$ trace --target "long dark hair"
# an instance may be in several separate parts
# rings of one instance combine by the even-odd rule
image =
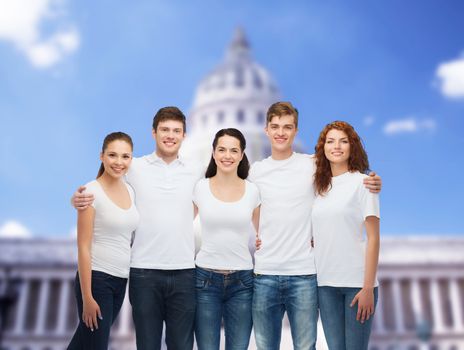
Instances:
[[[244,135],[238,129],[232,128],[226,128],[218,131],[215,136],[212,144],[213,148],[213,153],[216,148],[219,138],[226,135],[233,137],[239,140],[240,148],[241,152],[243,153],[243,157],[238,166],[237,171],[237,175],[242,179],[246,179],[248,176],[250,165],[245,152],[246,145],[246,141]],[[216,175],[217,171],[217,166],[212,155],[205,174],[205,178],[210,178]]]
[[[349,123],[342,121],[334,121],[334,122],[327,124],[321,132],[315,148],[316,167],[316,171],[314,175],[314,184],[316,194],[323,195],[329,191],[331,187],[331,183],[332,173],[329,160],[325,157],[324,147],[326,140],[327,133],[331,130],[334,129],[342,131],[347,135],[350,145],[350,155],[348,161],[348,168],[349,172],[358,171],[361,173],[367,173],[369,170],[368,156],[365,150],[361,139],[354,129]]]
[[[123,132],[113,132],[109,134],[108,134],[104,139],[102,147],[102,153],[104,153],[110,143],[117,140],[121,140],[126,142],[131,146],[131,150],[133,150],[133,143],[131,137],[127,134]],[[101,164],[97,175],[97,179],[103,175],[104,171],[104,166],[102,162]]]

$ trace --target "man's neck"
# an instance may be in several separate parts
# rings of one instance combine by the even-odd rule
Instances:
[[[170,164],[171,163],[177,159],[178,159],[178,153],[177,153],[173,155],[168,155],[162,154],[157,150],[155,151],[156,155],[163,160],[166,164]]]
[[[287,159],[291,157],[293,153],[293,149],[290,148],[290,149],[284,151],[272,150],[271,155],[272,159],[277,160],[283,160]]]

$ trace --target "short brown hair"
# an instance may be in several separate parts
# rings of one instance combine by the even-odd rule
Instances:
[[[153,121],[152,126],[154,131],[156,132],[158,124],[163,121],[169,120],[173,120],[181,122],[183,125],[183,131],[185,134],[186,130],[186,118],[182,111],[178,108],[174,106],[167,106],[169,107],[164,107],[158,110],[153,119]]]
[[[266,124],[269,124],[273,117],[278,116],[276,117],[281,117],[287,115],[292,115],[294,118],[295,126],[297,129],[298,125],[298,110],[289,102],[276,102],[270,106],[267,112],[267,115]]]

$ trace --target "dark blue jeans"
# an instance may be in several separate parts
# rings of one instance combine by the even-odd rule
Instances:
[[[189,350],[193,349],[195,310],[195,287],[194,283],[195,269],[166,270],[131,268],[129,282],[129,296],[132,307],[132,312],[136,335],[137,350],[157,350],[161,349],[163,321],[166,325],[166,345],[169,350]]]
[[[199,350],[218,350],[220,347],[220,333],[222,321],[224,319],[225,345],[225,350],[247,350],[250,338],[252,326],[252,313],[251,309],[253,292],[253,274],[252,270],[243,270],[225,275],[197,267],[196,272],[196,287],[197,303],[195,333],[197,344]]]
[[[255,337],[258,350],[279,350],[281,338],[282,320],[286,310],[291,330],[293,345],[294,350],[315,350],[318,314],[317,285],[316,275],[287,276],[283,275],[256,275],[254,282],[254,291],[252,308]]]
[[[360,288],[337,287],[330,287],[324,286],[318,288],[319,305],[322,324],[328,346],[330,350],[367,350],[372,325],[373,315],[366,321],[362,323],[356,319],[358,304],[350,307],[351,302],[355,296],[360,290]],[[378,296],[378,288],[374,288],[374,306],[377,302]]]
[[[76,274],[75,285],[75,290],[77,303],[77,307],[80,321],[77,329],[67,349],[70,350],[106,350],[108,347],[110,329],[120,310],[124,299],[126,288],[127,279],[113,276],[103,272],[97,271],[92,271],[91,284],[93,297],[99,306],[103,320],[97,318],[98,328],[92,331],[82,322],[83,302],[78,273]]]

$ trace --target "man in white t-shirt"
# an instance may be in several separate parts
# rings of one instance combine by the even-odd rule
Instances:
[[[184,114],[177,107],[165,107],[158,111],[153,120],[153,137],[156,143],[156,151],[149,155],[134,159],[127,175],[127,181],[134,189],[136,206],[140,215],[140,222],[135,234],[132,248],[129,283],[129,297],[131,302],[136,334],[137,350],[152,350],[161,348],[163,321],[166,325],[166,342],[168,349],[192,350],[195,313],[194,257],[193,212],[192,196],[195,184],[204,175],[200,167],[179,157],[178,152],[185,136],[186,126]],[[74,196],[73,204],[78,209],[83,208],[93,201],[93,195],[80,193],[84,188],[80,188]]]
[[[294,349],[315,349],[318,312],[316,271],[313,250],[311,246],[311,210],[314,199],[313,176],[316,169],[312,155],[294,153],[292,148],[298,125],[298,112],[289,102],[278,102],[270,106],[267,113],[266,132],[271,144],[271,156],[254,164],[251,169],[249,179],[257,185],[260,191],[261,203],[259,226],[259,236],[261,240],[261,247],[255,254],[255,275],[253,305],[253,319],[256,343],[259,350],[278,350],[280,346],[282,319],[286,311],[290,324]],[[371,177],[368,181],[367,187],[380,190],[380,177]]]

